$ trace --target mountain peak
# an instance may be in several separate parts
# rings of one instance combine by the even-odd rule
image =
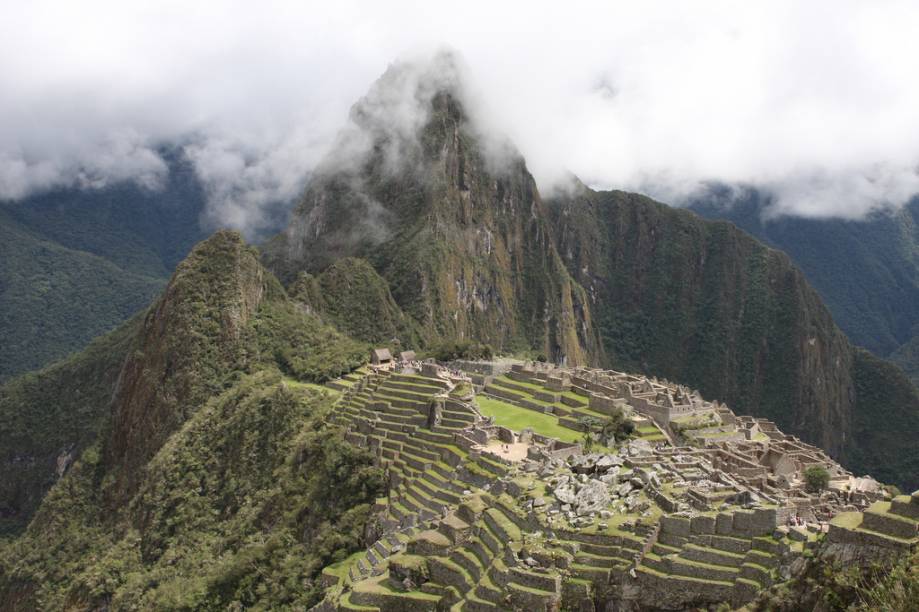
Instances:
[[[433,118],[449,116],[454,122],[465,121],[464,103],[466,86],[461,59],[452,51],[441,51],[430,57],[394,62],[371,86],[365,95],[352,106],[348,121],[339,134],[332,148],[317,169],[316,175],[323,176],[345,173],[358,175],[372,158],[382,156],[385,168],[391,173],[398,172],[413,164],[418,164],[425,130]]]
[[[402,62],[392,65],[353,108],[350,122],[336,148],[314,176],[286,231],[266,246],[266,260],[285,280],[293,280],[302,272],[318,273],[343,257],[365,258],[389,285],[395,302],[419,327],[423,338],[431,340],[475,338],[498,347],[523,347],[560,361],[583,364],[598,345],[584,305],[585,295],[572,284],[554,248],[539,191],[521,156],[513,147],[483,135],[465,110],[466,90],[461,59],[447,51],[422,62]]]
[[[465,86],[464,70],[461,58],[453,51],[443,50],[426,59],[403,60],[391,64],[381,77],[373,83],[367,94],[351,107],[350,119],[361,128],[413,135],[424,126],[427,121],[435,99],[452,98],[455,102],[462,99]]]

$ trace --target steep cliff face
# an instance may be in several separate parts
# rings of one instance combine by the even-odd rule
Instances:
[[[729,223],[706,221],[689,212],[673,209],[639,195],[620,192],[597,192],[578,184],[550,202],[560,252],[571,273],[590,295],[590,305],[610,364],[683,381],[699,388],[705,396],[725,401],[741,412],[771,418],[783,429],[826,449],[853,469],[913,487],[918,481],[919,455],[907,444],[919,429],[919,405],[912,401],[906,377],[882,376],[856,353],[814,290],[785,254],[768,248]]]
[[[540,194],[519,153],[507,147],[492,155],[468,118],[452,82],[424,77],[412,81],[411,96],[420,104],[411,114],[423,116],[401,130],[389,127],[385,120],[391,91],[415,68],[398,66],[390,70],[352,111],[353,130],[362,136],[343,136],[342,144],[316,174],[288,229],[265,248],[268,264],[289,280],[301,271],[320,272],[341,256],[365,257],[386,280],[397,305],[419,325],[424,339],[474,338],[500,348],[520,351],[533,350],[570,363],[583,363],[601,351],[585,303],[585,294],[571,279],[557,254]],[[355,152],[354,140],[371,143]]]
[[[707,218],[728,220],[763,242],[787,253],[821,295],[839,326],[854,344],[865,347],[881,357],[888,357],[919,333],[919,198],[896,210],[876,211],[859,220],[778,216],[772,214],[773,196],[753,188],[712,185],[687,203],[690,209]]]

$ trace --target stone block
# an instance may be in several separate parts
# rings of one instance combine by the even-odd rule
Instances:
[[[677,516],[662,516],[660,520],[661,526],[661,531],[664,533],[668,533],[683,537],[688,537],[691,533],[691,522],[689,518]]]
[[[919,502],[917,502],[912,498],[907,497],[905,500],[897,498],[892,501],[890,511],[893,515],[894,514],[915,520],[919,520]]]
[[[716,517],[716,533],[723,535],[730,535],[733,531],[733,521],[734,519],[733,514],[727,513],[719,513]]]
[[[752,544],[749,539],[739,538],[734,537],[713,535],[711,539],[711,547],[737,554],[743,554],[750,550]]]
[[[695,534],[711,534],[716,533],[716,518],[712,516],[700,515],[698,516],[694,516],[691,520],[691,532]]]
[[[749,512],[738,511],[734,513],[733,520],[733,532],[742,535],[750,535],[751,531],[753,513]]]

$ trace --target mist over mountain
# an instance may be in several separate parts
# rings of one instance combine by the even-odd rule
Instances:
[[[340,145],[314,176],[287,229],[265,245],[265,262],[282,278],[292,282],[301,271],[317,275],[341,257],[363,258],[376,270],[402,312],[418,325],[421,341],[429,344],[445,337],[487,341],[500,351],[531,351],[563,364],[599,363],[685,381],[709,396],[774,420],[783,427],[845,459],[857,470],[885,475],[911,473],[917,457],[899,433],[919,427],[919,393],[902,375],[892,385],[910,399],[890,411],[888,433],[861,429],[882,407],[871,384],[857,388],[866,361],[837,327],[817,293],[784,254],[766,248],[728,223],[706,223],[688,211],[676,210],[631,193],[593,191],[576,180],[544,201],[521,155],[511,145],[495,146],[493,138],[483,138],[480,115],[466,111],[463,76],[453,56],[445,53],[431,62],[405,62],[392,66],[354,108]]]
[[[860,218],[879,205],[900,207],[919,190],[915,169],[919,151],[910,137],[919,127],[913,110],[919,103],[912,43],[919,13],[907,3],[776,3],[760,6],[704,2],[692,7],[662,0],[649,4],[591,3],[578,9],[536,2],[523,21],[515,7],[472,1],[465,11],[417,11],[413,2],[397,1],[369,7],[349,2],[307,7],[273,0],[266,11],[235,2],[230,10],[207,5],[189,13],[170,3],[92,1],[78,9],[62,3],[21,3],[5,10],[0,86],[7,93],[0,105],[0,198],[19,198],[54,187],[110,183],[129,178],[147,186],[161,180],[167,168],[158,151],[162,145],[184,144],[207,191],[207,217],[252,237],[270,203],[297,199],[313,170],[332,147],[351,106],[394,58],[424,57],[444,45],[455,50],[469,67],[470,112],[479,112],[488,132],[504,132],[515,141],[543,192],[572,172],[592,187],[636,190],[670,203],[708,181],[751,184],[777,194],[783,212],[812,217]],[[59,25],[79,21],[80,29]]]
[[[400,0],[379,3],[208,3],[39,0],[0,8],[0,415],[0,611],[218,610],[583,612],[741,609],[751,612],[914,610],[919,594],[919,411],[919,52],[919,9],[906,3],[800,2],[498,3],[475,0],[451,8]]]
[[[157,277],[175,266],[168,282],[147,308],[66,360],[0,385],[0,609],[435,609],[472,602],[485,609],[558,609],[563,601],[603,610],[610,602],[631,601],[640,609],[776,601],[789,608],[818,597],[858,602],[842,570],[833,569],[833,538],[853,538],[843,548],[885,562],[919,542],[918,499],[856,474],[913,489],[919,484],[919,392],[896,366],[852,345],[805,276],[786,254],[761,243],[731,223],[703,219],[636,193],[594,190],[570,174],[544,196],[523,154],[498,130],[467,79],[468,69],[452,52],[426,59],[394,62],[351,109],[347,122],[319,162],[283,230],[257,249],[236,232],[219,230],[181,257],[207,226],[212,188],[187,146],[155,187],[121,182],[94,186],[77,194],[14,203],[6,211],[18,232],[64,258],[78,252],[108,263],[87,267],[112,283],[130,281],[123,266]],[[561,365],[542,381],[520,364],[506,376],[465,377],[431,362],[378,369],[366,364],[370,345],[448,358],[469,351]],[[573,527],[559,525],[555,536],[574,543],[555,548],[535,526],[546,505]],[[631,423],[595,449],[591,424],[617,414]],[[499,437],[527,447],[520,459],[488,458]],[[570,467],[602,458],[617,464],[612,472],[574,477]],[[579,511],[564,510],[565,482],[583,484],[574,499]],[[496,425],[502,410],[523,411],[513,428]],[[789,581],[793,562],[822,579]],[[791,524],[801,511],[812,517],[816,530]],[[814,489],[805,474],[812,466],[827,481]],[[666,423],[629,405],[667,411]],[[596,494],[589,512],[576,497]],[[719,401],[754,416],[738,417]]]
[[[158,149],[157,155],[164,165],[161,175],[150,185],[127,179],[105,184],[59,187],[36,193],[21,200],[0,200],[0,231],[5,236],[0,274],[1,332],[6,341],[0,344],[0,381],[20,372],[37,369],[86,346],[94,338],[113,329],[146,306],[160,290],[193,245],[221,226],[221,220],[213,218],[207,205],[211,187],[199,172],[187,145]],[[251,208],[241,203],[251,227],[249,235],[254,241],[272,234],[285,225],[291,202],[275,202]]]
[[[96,188],[57,188],[22,200],[0,202],[0,231],[4,236],[0,266],[0,332],[5,340],[0,345],[0,379],[44,366],[86,346],[94,338],[113,329],[146,306],[158,294],[178,263],[186,256],[191,246],[207,235],[200,220],[204,205],[203,189],[189,165],[177,152],[163,153],[169,171],[155,190],[128,180]]]

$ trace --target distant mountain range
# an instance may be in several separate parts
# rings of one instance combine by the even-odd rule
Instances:
[[[854,343],[899,364],[919,384],[919,197],[899,210],[873,213],[863,220],[819,219],[785,216],[769,218],[770,196],[753,188],[732,188],[715,186],[690,201],[688,208],[707,218],[727,220],[766,243],[787,253],[821,295],[832,313],[835,321]]]
[[[190,164],[177,152],[163,152],[170,171],[162,189],[150,190],[127,181],[99,189],[66,188],[47,192],[14,202],[0,202],[0,339],[0,380],[40,367],[85,347],[92,339],[116,327],[150,303],[163,287],[175,268],[195,243],[207,237],[198,220],[205,202],[205,194]]]

